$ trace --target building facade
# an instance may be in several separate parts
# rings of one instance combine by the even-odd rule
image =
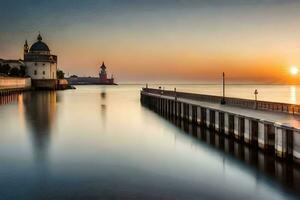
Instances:
[[[56,88],[57,80],[57,56],[50,53],[50,50],[47,44],[42,41],[42,37],[39,33],[37,40],[30,48],[26,40],[24,46],[24,61],[23,61],[26,67],[26,74],[31,77],[32,81],[32,86],[38,89],[54,89]]]
[[[100,77],[79,77],[75,75],[72,76],[67,79],[69,83],[69,84],[74,85],[117,85],[114,81],[113,74],[110,79],[109,77],[108,79],[107,70],[106,72],[107,67],[105,66],[104,61],[100,67],[99,76]]]
[[[12,68],[16,68],[20,69],[22,65],[23,66],[24,65],[23,60],[19,59],[20,60],[10,60],[0,59],[0,65],[8,65]]]

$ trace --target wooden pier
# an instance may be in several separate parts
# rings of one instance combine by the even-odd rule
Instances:
[[[232,98],[225,98],[226,105],[221,105],[222,97],[216,96],[188,93],[148,88],[143,88],[141,92],[141,103],[145,106],[165,116],[170,116],[191,122],[193,124],[205,126],[216,131],[225,136],[244,143],[254,148],[273,153],[276,157],[290,161],[294,161],[300,164],[300,105],[261,101],[256,101],[244,99]]]

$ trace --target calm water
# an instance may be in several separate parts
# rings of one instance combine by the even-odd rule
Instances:
[[[167,120],[140,105],[139,98],[139,91],[142,86],[125,86],[78,86],[78,90],[27,93],[0,100],[0,117],[0,199],[185,199],[298,199],[300,192],[300,169],[295,166],[283,163],[258,151],[253,151],[241,144],[227,140],[212,132],[177,121]],[[283,100],[287,102],[300,100],[297,94],[292,98],[290,91],[300,91],[299,86],[266,86],[259,89],[265,89],[274,100]],[[246,97],[247,91],[251,91],[257,86],[232,86],[231,90],[239,90]],[[181,89],[186,87],[190,90],[205,93],[205,86],[175,86]],[[217,86],[207,86],[215,88],[209,91],[219,92]]]

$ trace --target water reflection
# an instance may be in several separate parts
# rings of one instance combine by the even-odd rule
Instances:
[[[103,99],[103,101],[106,97],[106,93],[105,90],[100,93],[101,99]]]
[[[11,94],[2,96],[0,96],[0,106],[3,105],[15,102],[17,102],[19,98],[20,95],[21,97],[21,94],[19,93],[15,93]]]
[[[292,104],[296,104],[297,100],[296,95],[296,87],[294,86],[290,86],[290,101]]]
[[[299,195],[300,195],[300,169],[296,164],[290,163],[285,162],[266,153],[256,149],[252,148],[245,144],[235,140],[229,139],[212,130],[184,121],[174,117],[164,116],[172,123],[182,130],[187,134],[210,147],[222,153],[227,153],[223,157],[223,164],[225,168],[225,162],[240,162],[239,164],[243,165],[244,170],[248,170],[252,171],[257,180],[262,178],[261,174],[257,172],[262,172],[275,179],[283,185],[286,190],[292,191]]]
[[[101,116],[104,127],[105,126],[106,114],[107,110],[106,99],[107,96],[106,89],[107,88],[103,87],[102,86],[100,96],[101,112]]]
[[[237,142],[228,140],[217,133],[173,119],[175,126],[147,109],[141,107],[139,100],[139,90],[141,86],[120,86],[116,87],[80,86],[75,90],[60,91],[56,93],[42,92],[27,93],[19,97],[18,104],[0,106],[0,125],[1,129],[0,150],[0,193],[6,195],[5,199],[68,199],[72,198],[81,199],[293,199],[294,193],[283,192],[279,182],[299,192],[299,170],[261,153],[250,149],[246,146]],[[260,171],[270,173],[270,178]],[[290,97],[286,92],[285,97]]]
[[[47,151],[49,146],[51,133],[52,124],[54,123],[56,113],[56,109],[57,95],[55,91],[48,91],[46,92],[38,92],[24,93],[23,99],[25,111],[25,114],[27,125],[31,130],[33,146],[34,154],[38,162],[39,161],[45,161],[47,158]]]

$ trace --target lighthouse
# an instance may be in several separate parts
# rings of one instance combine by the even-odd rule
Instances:
[[[104,63],[103,61],[102,64],[100,67],[99,80],[100,84],[114,84],[114,79],[112,74],[111,78],[107,78],[107,74],[106,70],[107,68]]]
[[[107,81],[107,76],[106,67],[104,63],[104,61],[100,67],[100,71],[99,75],[100,79],[100,82],[104,82],[103,83]]]

